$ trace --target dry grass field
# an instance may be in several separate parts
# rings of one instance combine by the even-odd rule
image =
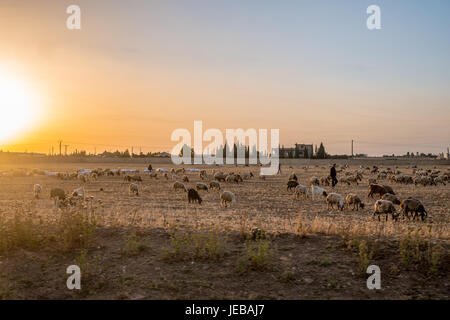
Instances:
[[[143,172],[146,163],[49,163],[0,165],[0,298],[5,299],[449,299],[450,293],[450,228],[450,185],[426,186],[379,181],[392,187],[401,199],[413,197],[421,201],[429,214],[425,222],[408,220],[380,222],[372,216],[375,199],[367,198],[368,179],[376,176],[365,169],[362,181],[351,186],[339,182],[333,191],[342,194],[357,193],[365,204],[365,208],[359,211],[328,209],[324,199],[294,199],[292,192],[287,191],[286,183],[291,172],[295,172],[301,184],[308,185],[310,176],[327,177],[332,160],[304,163],[293,161],[283,163],[283,174],[260,179],[258,166],[238,166],[214,167],[215,171],[253,172],[255,177],[238,184],[221,182],[222,189],[232,191],[237,197],[237,204],[228,208],[220,207],[219,191],[199,191],[203,201],[201,205],[188,203],[186,193],[171,188],[175,180],[162,178],[153,179]],[[24,176],[20,168],[30,171],[35,168],[61,172],[73,172],[80,168],[139,169],[143,182],[138,182],[139,196],[129,195],[129,183],[121,176],[101,176],[95,181],[65,180],[43,175]],[[80,187],[85,188],[86,200],[71,208],[55,212],[54,201],[50,199],[50,188],[60,187],[68,192]],[[366,267],[373,264],[381,268],[381,290],[369,290],[366,285]],[[82,269],[81,290],[68,290],[66,268],[74,263]],[[380,170],[388,167],[412,175],[412,168],[404,163],[396,167],[379,161]],[[185,172],[190,181],[186,185],[193,188],[200,179],[197,173]],[[368,164],[352,161],[345,171],[353,172]],[[34,199],[33,192],[34,183],[42,186],[41,199]],[[212,166],[197,166],[208,173],[207,183],[212,180]],[[154,168],[172,169],[171,163],[152,163]],[[418,168],[435,169],[432,164],[418,164]],[[450,165],[436,167],[442,172],[448,172]],[[345,175],[338,171],[338,180]],[[328,192],[332,187],[323,186]]]

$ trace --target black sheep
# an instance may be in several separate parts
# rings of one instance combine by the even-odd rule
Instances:
[[[191,188],[188,191],[188,202],[191,203],[191,201],[194,202],[198,201],[198,204],[201,204],[202,202],[202,200],[200,196],[196,190]]]

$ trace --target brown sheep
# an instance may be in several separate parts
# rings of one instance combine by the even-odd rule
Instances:
[[[391,187],[387,185],[382,185],[387,192],[388,193],[395,195],[397,194],[393,191],[392,187]]]
[[[60,188],[52,188],[50,192],[50,198],[59,198],[61,200],[65,200],[66,198],[66,194],[64,190]]]
[[[210,181],[209,186],[210,189],[216,189],[220,190],[221,189],[220,184],[219,182],[215,181]]]
[[[374,198],[373,197],[374,194],[379,194],[380,198],[386,193],[388,193],[385,188],[381,185],[375,184],[370,184],[369,186],[369,190],[368,197]]]
[[[208,192],[209,192],[208,187],[206,184],[198,182],[196,185],[196,189],[199,190],[204,190]]]
[[[319,186],[320,184],[320,180],[316,177],[311,177],[309,181],[310,183],[310,185],[314,185]]]
[[[357,212],[359,208],[363,209],[364,208],[364,204],[359,197],[355,194],[351,194],[348,194],[345,199],[347,208],[349,208],[351,204],[353,206],[352,210],[355,210],[355,208]]]
[[[223,172],[218,172],[214,174],[214,179],[220,182],[221,181],[225,182],[226,176]]]

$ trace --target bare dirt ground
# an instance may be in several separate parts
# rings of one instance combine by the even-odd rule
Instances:
[[[201,191],[202,205],[188,203],[186,193],[172,190],[174,180],[162,178],[154,179],[143,173],[145,163],[70,163],[4,164],[0,168],[0,228],[0,298],[7,299],[450,299],[449,257],[450,184],[427,187],[380,181],[393,187],[402,200],[411,196],[420,200],[430,214],[425,222],[403,220],[380,222],[372,216],[375,199],[367,198],[368,178],[375,177],[366,170],[358,185],[338,184],[333,191],[345,195],[351,192],[358,194],[366,205],[362,211],[328,210],[324,199],[295,200],[286,187],[289,174],[295,172],[301,184],[308,185],[310,176],[327,177],[332,160],[303,163],[292,160],[283,163],[283,174],[259,179],[259,166],[196,167],[208,171],[207,184],[212,178],[212,169],[228,172],[253,172],[255,177],[238,184],[221,182],[222,189],[236,193],[237,205],[226,208],[220,207],[218,191]],[[129,196],[127,182],[120,176],[102,176],[96,181],[63,180],[43,175],[23,176],[13,173],[20,167],[29,170],[36,168],[70,173],[80,168],[131,168],[140,169],[139,196]],[[92,196],[72,220],[66,220],[64,211],[55,212],[54,202],[49,198],[50,188],[60,187],[67,191],[83,186],[88,197]],[[79,265],[82,271],[82,290],[68,290],[66,268],[72,264]],[[378,265],[381,270],[381,290],[369,290],[366,285],[367,265]],[[190,180],[186,185],[193,188],[200,179],[197,173],[186,172]],[[44,188],[40,199],[33,199],[33,186],[36,182]],[[368,164],[353,161],[347,171],[353,172]],[[172,169],[172,164],[154,161],[153,168]],[[400,164],[397,169],[407,174],[413,174],[409,164]],[[379,161],[379,169],[396,166]],[[419,164],[419,168],[434,169],[433,164]],[[254,240],[252,231],[255,227],[262,231]],[[443,172],[448,172],[449,165],[436,167]],[[345,173],[338,172],[338,180]]]

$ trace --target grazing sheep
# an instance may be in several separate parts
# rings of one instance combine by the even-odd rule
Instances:
[[[307,199],[308,197],[309,192],[308,191],[308,187],[304,186],[305,185],[298,184],[295,188],[294,195],[297,200],[299,199],[300,194],[302,194],[304,199]]]
[[[341,177],[339,181],[340,181],[341,184],[346,183],[347,185],[351,185],[351,184],[347,177]]]
[[[300,184],[295,180],[289,180],[287,183],[287,190],[290,191],[294,188],[295,188]]]
[[[434,184],[437,185],[439,183],[443,184],[444,186],[446,185],[445,181],[447,180],[446,176],[442,175],[440,176],[439,176],[435,178],[434,179]]]
[[[182,180],[184,182],[189,182],[189,179],[187,175],[183,175]]]
[[[289,180],[293,180],[298,181],[298,179],[295,173],[293,172],[292,172],[288,179]]]
[[[380,198],[386,193],[388,193],[384,186],[376,184],[370,184],[369,186],[369,190],[368,197],[374,198],[373,197],[374,194],[379,194]]]
[[[310,185],[314,185],[319,186],[320,184],[320,180],[316,177],[311,177],[309,181],[310,183]]]
[[[414,183],[415,185],[420,184],[424,186],[432,185],[436,185],[436,184],[433,178],[429,176],[419,176],[414,178]]]
[[[50,192],[50,198],[59,198],[61,200],[65,200],[66,196],[66,195],[65,191],[60,188],[52,188]]]
[[[250,179],[254,177],[253,173],[251,172],[246,172],[248,173],[244,173],[243,178],[244,179]]]
[[[396,194],[390,186],[386,185],[381,185],[387,192],[388,193],[395,195]]]
[[[208,193],[209,189],[208,191],[208,186],[206,184],[198,182],[196,185],[196,189],[199,190],[206,190]]]
[[[347,177],[348,182],[351,183],[356,183],[356,185],[358,185],[358,181],[361,181],[361,176],[357,174],[358,175],[351,175]]]
[[[383,180],[387,178],[387,174],[383,172],[381,173],[379,173],[377,177],[378,180]]]
[[[158,179],[157,174],[156,172],[151,172],[150,174],[149,172],[149,177],[153,179],[154,177],[154,179]],[[166,175],[168,174],[166,173],[165,173]]]
[[[214,174],[214,179],[220,182],[221,181],[225,182],[225,180],[227,176],[222,172],[218,172]]]
[[[230,201],[232,205],[236,204],[236,199],[235,194],[229,191],[223,191],[220,196],[221,204],[222,205],[220,206],[225,205],[225,208]]]
[[[177,181],[173,184],[173,188],[174,190],[181,189],[186,192],[187,192],[187,189],[184,184],[178,181]]]
[[[37,199],[38,199],[40,194],[42,191],[42,189],[40,185],[39,184],[35,184],[33,189],[34,193],[34,198]]]
[[[401,202],[397,196],[390,193],[386,193],[380,198],[383,200],[387,200],[392,202],[393,204],[400,205]]]
[[[329,186],[330,184],[330,178],[329,176],[325,178],[325,177],[320,178],[321,185],[324,186]]]
[[[198,204],[201,204],[202,202],[202,200],[200,196],[196,190],[191,188],[189,189],[188,190],[188,201],[190,204],[192,200],[193,204],[194,202],[198,202]]]
[[[91,174],[91,179],[94,181],[98,180],[98,173],[94,172]]]
[[[228,182],[234,182],[236,183],[243,182],[243,180],[239,174],[230,174],[226,177],[225,181]]]
[[[168,173],[164,172],[163,175],[163,176],[167,181],[169,178]]]
[[[355,194],[350,193],[350,194],[347,195],[345,199],[347,207],[348,208],[351,206],[349,205],[353,205],[352,211],[353,210],[355,210],[355,208],[357,212],[359,208],[364,209],[364,204],[359,197]]]
[[[382,214],[386,214],[386,222],[388,219],[388,215],[391,214],[393,220],[397,220],[398,215],[393,203],[391,201],[379,199],[375,202],[374,207],[374,211],[373,216],[378,215],[378,219],[380,222],[380,215]]]
[[[404,216],[409,218],[408,214],[409,212],[414,213],[413,218],[414,221],[419,214],[420,217],[423,222],[428,215],[428,214],[425,209],[421,202],[419,200],[411,198],[409,198],[404,200],[400,203],[400,207]]]
[[[142,182],[142,178],[141,177],[137,175],[133,176],[125,175],[124,177],[124,181],[130,182],[133,181],[137,181]]]
[[[351,184],[347,177],[341,177],[340,180],[341,185],[342,183],[346,183],[347,185],[351,185]]]
[[[317,195],[325,197],[327,197],[328,194],[327,193],[323,188],[313,185],[312,184],[311,189],[312,200],[314,200],[314,196]]]
[[[72,197],[76,197],[85,198],[85,193],[84,188],[79,188],[72,191]]]
[[[327,205],[327,207],[333,209],[333,205],[336,204],[339,210],[340,208],[341,212],[344,208],[345,204],[344,198],[342,196],[342,195],[335,193],[331,193],[327,195],[326,199]]]
[[[209,188],[212,189],[216,189],[220,190],[221,189],[220,184],[219,182],[215,181],[211,181],[209,184]]]
[[[136,194],[134,195],[139,196],[138,185],[134,183],[131,183],[129,186],[129,195],[131,195]]]
[[[174,171],[176,172],[174,173],[178,174],[185,173],[185,169],[184,168],[180,168]]]

